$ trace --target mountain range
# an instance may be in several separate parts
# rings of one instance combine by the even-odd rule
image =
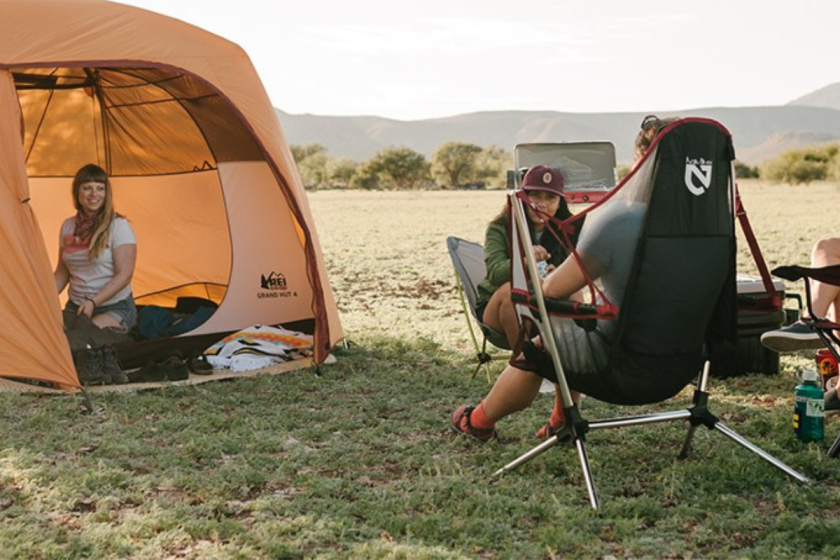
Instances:
[[[472,113],[442,118],[404,121],[373,116],[323,116],[307,114],[298,115],[282,112],[278,108],[277,113],[289,142],[301,145],[319,142],[335,157],[348,157],[357,161],[368,159],[377,151],[390,146],[406,146],[429,157],[440,144],[449,141],[461,141],[483,146],[495,145],[509,150],[518,143],[587,141],[606,140],[615,143],[618,162],[628,163],[633,157],[633,141],[645,114],[634,112],[612,113],[572,113],[548,111],[497,111]],[[654,113],[661,117],[676,116],[694,116],[715,119],[728,128],[732,134],[738,160],[751,165],[756,165],[789,149],[840,140],[840,83],[835,83],[792,101],[782,106],[726,108],[702,108],[673,112]]]

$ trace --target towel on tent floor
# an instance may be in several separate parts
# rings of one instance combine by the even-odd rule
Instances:
[[[238,372],[258,369],[278,363],[312,355],[313,336],[302,333],[269,326],[257,325],[242,330],[226,337],[204,351],[207,361],[215,368],[227,368]]]

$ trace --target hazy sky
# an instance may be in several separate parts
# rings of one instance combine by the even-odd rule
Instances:
[[[570,112],[662,111],[694,108],[779,105],[840,80],[840,31],[840,0],[690,0],[518,0],[195,0],[121,0],[129,4],[172,16],[227,38],[243,47],[252,59],[274,105],[285,112],[327,115],[374,115],[409,120],[488,110],[548,110]]]

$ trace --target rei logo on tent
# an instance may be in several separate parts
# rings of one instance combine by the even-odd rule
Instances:
[[[284,275],[272,271],[268,276],[261,275],[261,288],[267,290],[287,290],[287,282]]]
[[[685,174],[685,182],[686,186],[691,193],[697,196],[701,196],[711,187],[712,171],[712,162],[701,158],[697,159],[693,159],[686,157]],[[695,178],[699,181],[699,185],[695,184]]]
[[[257,298],[261,299],[266,298],[277,298],[298,297],[297,291],[290,290],[285,276],[283,274],[272,271],[269,275],[261,274],[260,285],[263,291],[257,292]]]

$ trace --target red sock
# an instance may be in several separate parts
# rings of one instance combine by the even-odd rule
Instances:
[[[478,406],[474,408],[470,415],[470,424],[474,427],[480,429],[486,429],[493,428],[495,423],[487,417],[484,410],[482,401]]]
[[[562,401],[556,399],[554,406],[549,422],[553,428],[557,428],[561,426],[564,422],[564,415],[562,407]]]

